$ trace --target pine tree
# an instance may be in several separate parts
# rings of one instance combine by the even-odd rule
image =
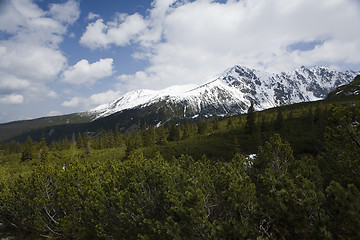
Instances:
[[[178,127],[175,123],[171,123],[169,127],[169,133],[168,140],[171,141],[176,141],[181,140],[181,132],[179,126]]]
[[[198,125],[198,134],[201,135],[206,135],[208,133],[209,129],[209,125],[208,121],[203,120],[199,122],[198,121],[197,127]]]
[[[134,139],[132,139],[131,137],[127,139],[126,142],[125,157],[125,159],[128,159],[135,149],[135,146]]]
[[[146,147],[149,146],[153,145],[152,144],[151,128],[149,127],[148,126],[146,122],[144,124],[144,128],[141,132],[143,145]]]
[[[87,156],[90,156],[92,151],[91,142],[90,136],[89,136],[88,132],[85,132],[83,135],[83,140],[84,144],[85,152]]]
[[[217,116],[216,116],[213,122],[212,130],[214,131],[214,132],[219,130],[220,126],[219,128],[219,120]]]
[[[115,147],[121,147],[123,145],[123,141],[122,137],[120,133],[119,126],[117,125],[115,126],[114,135]]]
[[[78,148],[80,149],[85,147],[84,141],[82,136],[80,132],[79,131],[76,143],[77,148]]]
[[[326,211],[329,215],[329,221],[327,225],[327,229],[332,233],[334,239],[360,239],[360,224],[359,220],[360,204],[360,193],[359,189],[353,184],[349,184],[346,188],[336,181],[332,181],[326,190],[327,196],[326,207]]]
[[[47,157],[49,150],[47,146],[46,141],[45,135],[46,134],[42,133],[42,137],[41,140],[38,145],[38,157],[41,162],[44,162]]]
[[[288,143],[281,140],[280,136],[276,134],[267,142],[264,147],[259,149],[259,153],[254,163],[254,170],[257,170],[256,181],[259,203],[262,210],[260,220],[261,224],[259,228],[262,235],[272,239],[323,239],[322,232],[319,231],[318,226],[322,224],[322,213],[320,209],[321,200],[319,198],[318,191],[315,183],[298,171],[291,147]],[[309,172],[306,169],[305,173]]]
[[[234,122],[233,117],[229,117],[227,123],[227,128],[232,129],[234,128]]]
[[[186,139],[190,137],[191,135],[192,137],[192,132],[190,123],[187,120],[183,125],[183,132],[182,139]]]
[[[256,118],[254,110],[254,105],[252,101],[251,100],[251,104],[248,110],[246,120],[245,128],[245,132],[249,133],[253,133],[255,129],[255,124]]]
[[[34,158],[35,146],[35,145],[30,136],[28,136],[27,141],[25,143],[23,151],[21,157],[21,161],[33,160],[32,159]]]
[[[163,145],[165,145],[167,143],[167,139],[166,132],[163,126],[164,125],[160,125],[156,130],[156,144]]]
[[[276,131],[282,130],[280,129],[283,127],[284,117],[282,112],[283,111],[279,109],[277,115],[274,125],[275,132]]]

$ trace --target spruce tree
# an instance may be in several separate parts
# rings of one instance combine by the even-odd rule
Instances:
[[[47,146],[45,138],[45,134],[43,133],[42,132],[42,137],[40,142],[38,146],[38,157],[41,162],[45,161],[45,160],[47,157],[49,150]]]
[[[34,157],[35,145],[30,136],[28,136],[27,141],[25,143],[23,151],[21,157],[21,161],[23,161],[32,160]]]
[[[283,115],[282,110],[279,109],[277,115],[274,126],[275,131],[277,131],[281,130],[281,129],[283,126],[284,119]]]
[[[251,100],[251,104],[248,110],[246,120],[245,131],[248,133],[253,133],[255,129],[255,124],[256,118],[254,109],[254,105],[252,101]]]

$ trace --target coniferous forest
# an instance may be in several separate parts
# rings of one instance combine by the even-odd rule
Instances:
[[[55,239],[360,239],[360,109],[358,100],[347,101],[338,100],[296,104],[257,112],[250,108],[247,114],[230,117],[168,124],[155,127],[139,122],[137,130],[131,133],[121,133],[116,127],[112,130],[103,130],[94,138],[85,133],[76,133],[58,142],[49,142],[45,135],[40,142],[33,141],[30,136],[25,143],[11,142],[0,143],[0,209],[1,237],[13,234],[30,239],[50,238]]]

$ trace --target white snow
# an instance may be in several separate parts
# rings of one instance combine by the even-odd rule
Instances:
[[[190,117],[194,118],[198,117],[200,113],[210,107],[218,109],[218,115],[230,115],[246,112],[252,101],[254,102],[255,110],[261,110],[281,105],[305,101],[314,101],[326,97],[326,95],[321,95],[321,92],[329,92],[340,85],[346,84],[353,80],[358,73],[349,71],[341,72],[331,68],[325,67],[315,67],[308,69],[304,67],[299,67],[293,72],[277,74],[264,72],[239,66],[235,66],[226,70],[215,79],[210,80],[201,85],[181,85],[173,86],[160,90],[151,90],[145,89],[128,92],[119,98],[108,104],[101,105],[88,112],[97,118],[104,117],[123,110],[148,106],[156,102],[163,101],[170,103],[181,103],[184,107],[184,117]]]
[[[256,159],[257,155],[258,154],[250,154],[248,157],[253,160]]]

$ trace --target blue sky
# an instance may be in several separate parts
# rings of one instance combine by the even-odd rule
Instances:
[[[138,0],[104,0],[100,1],[78,0],[57,1],[37,0],[0,0],[0,123],[16,120],[85,111],[111,101],[132,90],[144,88],[151,89],[160,89],[173,85],[193,83],[200,84],[236,64],[271,72],[291,71],[299,66],[328,65],[343,69],[360,70],[360,4],[358,0],[239,0],[191,0],[156,0],[152,1]]]

